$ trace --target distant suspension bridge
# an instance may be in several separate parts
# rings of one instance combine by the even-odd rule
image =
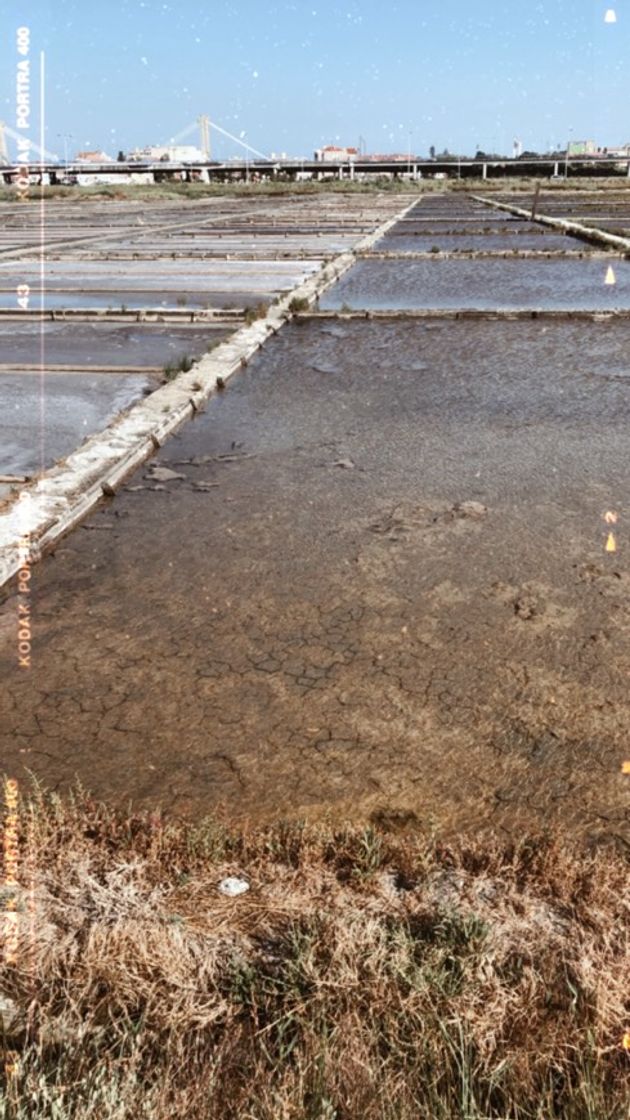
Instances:
[[[61,182],[82,183],[98,175],[101,179],[157,181],[173,177],[188,181],[226,180],[277,177],[292,180],[304,177],[320,180],[332,177],[353,179],[381,175],[416,180],[423,177],[454,178],[564,178],[582,176],[630,176],[630,160],[617,157],[594,158],[574,156],[558,159],[558,153],[545,157],[507,157],[498,159],[449,157],[424,159],[410,153],[405,157],[371,157],[360,154],[325,160],[287,159],[265,154],[246,140],[244,130],[239,137],[203,113],[161,147],[167,150],[199,129],[199,159],[190,160],[158,158],[137,153],[131,158],[106,162],[88,161],[60,157],[30,141],[28,162],[23,157],[12,160],[8,152],[7,137],[17,142],[24,138],[0,121],[0,180],[10,185],[27,166],[32,181],[53,184]],[[237,144],[245,153],[244,160],[212,160],[211,130]]]
[[[254,156],[266,160],[270,159],[267,155],[247,142],[244,138],[244,132],[239,137],[227,130],[204,114],[188,125],[175,136],[171,137],[167,146],[175,145],[199,128],[200,142],[199,147],[204,156],[206,161],[211,162],[211,129],[232,141]],[[0,120],[0,165],[11,166],[18,160],[12,160],[9,153],[7,138],[11,139],[17,143],[25,138],[4,122]],[[32,141],[28,144],[30,151],[36,156],[37,160],[30,159],[28,163],[56,163],[61,162],[60,155],[50,152]]]
[[[228,138],[250,153],[267,161],[270,157],[246,142],[243,138],[243,132],[240,137],[228,131],[205,115],[201,115],[170,140],[170,144],[177,144],[188,136],[198,128],[200,133],[200,148],[209,163],[211,159],[211,129]]]

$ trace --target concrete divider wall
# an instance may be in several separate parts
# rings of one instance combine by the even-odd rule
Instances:
[[[357,253],[368,249],[416,205],[420,198],[415,197],[402,210],[295,288],[270,307],[266,317],[240,329],[178,377],[137,404],[103,431],[91,437],[63,461],[9,497],[0,515],[0,588],[24,566],[26,556],[31,563],[37,561],[65,535],[84,519],[105,496],[112,496],[130,474],[153,454],[174,433],[200,410],[215,391],[229,380],[292,316],[290,308],[293,299],[307,300],[310,305],[355,263]]]
[[[630,239],[618,236],[596,228],[586,226],[570,220],[557,218],[547,215],[536,213],[532,219],[532,209],[526,209],[510,204],[473,195],[474,200],[496,209],[508,212],[516,216],[525,218],[538,224],[561,230],[566,233],[590,241],[616,248],[625,253],[630,253]]]

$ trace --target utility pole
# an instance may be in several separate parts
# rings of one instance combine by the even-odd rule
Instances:
[[[64,145],[64,156],[65,172],[66,178],[68,173],[68,140],[72,139],[72,134],[57,134],[58,137],[63,139]]]
[[[534,221],[536,217],[539,199],[540,189],[540,180],[536,184],[531,214],[531,220]]]

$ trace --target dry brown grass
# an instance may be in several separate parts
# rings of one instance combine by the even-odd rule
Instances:
[[[128,1118],[216,1120],[475,1120],[489,1117],[516,1120],[626,1120],[629,1058],[621,1039],[630,1024],[628,948],[629,869],[627,853],[609,847],[578,851],[567,837],[526,837],[516,845],[490,837],[446,843],[433,836],[362,828],[286,824],[234,833],[214,819],[197,826],[109,809],[80,792],[63,800],[36,790],[20,807],[20,943],[15,962],[0,967],[0,990],[20,1008],[5,1045],[13,1050],[0,1091],[0,1117],[7,1120],[124,1120]],[[220,879],[233,874],[247,877],[252,889],[238,898],[225,898],[216,889]]]

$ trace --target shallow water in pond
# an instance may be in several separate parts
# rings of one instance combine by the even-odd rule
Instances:
[[[392,251],[429,251],[435,247],[442,251],[489,250],[520,251],[525,250],[545,251],[550,249],[556,250],[588,252],[590,246],[581,240],[563,235],[532,231],[523,233],[505,232],[462,234],[436,231],[432,233],[407,235],[396,233],[387,235],[378,241],[374,247],[375,251],[383,250]]]
[[[378,261],[361,260],[319,300],[321,309],[334,309],[346,305],[353,309],[473,308],[480,309],[630,309],[630,262],[623,260],[612,261],[616,282],[612,286],[605,283],[608,265],[605,259],[555,260],[551,259],[440,260]]]
[[[38,373],[0,373],[0,475],[32,475],[75,450],[85,437],[103,429],[117,413],[126,409],[143,394],[143,390],[151,384],[149,378],[143,375],[55,374],[47,374],[43,385]]]

